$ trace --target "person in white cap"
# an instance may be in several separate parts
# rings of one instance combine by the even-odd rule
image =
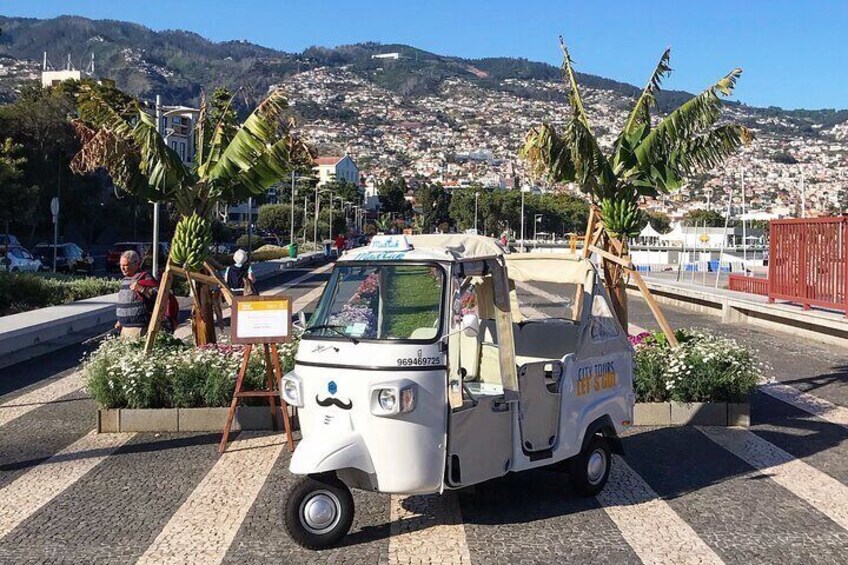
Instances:
[[[238,249],[233,256],[234,265],[229,267],[225,270],[224,279],[228,286],[234,293],[246,295],[250,295],[255,294],[254,286],[255,278],[251,266],[247,263],[248,255],[244,250]]]

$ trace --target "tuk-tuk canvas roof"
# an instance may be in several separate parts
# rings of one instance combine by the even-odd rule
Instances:
[[[581,284],[585,281],[587,273],[592,270],[592,264],[587,260],[576,254],[566,253],[530,253],[528,254],[511,254],[505,256],[509,279],[519,282],[542,282],[566,284]]]
[[[458,234],[428,234],[422,235],[407,236],[409,240],[416,249],[436,249],[449,251],[457,261],[490,258],[504,255],[504,250],[494,239],[478,235]]]

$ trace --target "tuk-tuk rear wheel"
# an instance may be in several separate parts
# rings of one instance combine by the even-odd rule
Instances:
[[[354,505],[351,493],[347,486],[334,475],[303,476],[291,489],[285,502],[284,519],[287,531],[295,542],[308,549],[322,549],[336,545],[348,532],[352,524],[354,513]]]
[[[611,466],[611,452],[607,440],[599,435],[595,435],[589,441],[583,450],[570,460],[570,477],[572,485],[581,496],[593,496],[598,494],[606,484]]]

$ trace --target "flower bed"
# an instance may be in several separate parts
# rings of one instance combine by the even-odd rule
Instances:
[[[92,277],[77,277],[65,275],[27,273],[9,273],[0,271],[0,316],[13,314],[50,306],[54,306],[117,292],[120,286],[120,280]]]
[[[229,406],[235,386],[236,377],[243,355],[243,345],[218,344],[196,348],[161,331],[157,336],[157,342],[151,354],[145,354],[143,341],[130,341],[113,338],[105,340],[83,363],[83,372],[87,391],[101,408],[184,408]],[[244,385],[245,390],[267,390],[263,348],[255,347],[250,359]],[[280,345],[281,366],[284,372],[293,369],[296,342]],[[257,399],[256,403],[263,403],[265,399]]]
[[[638,402],[665,402],[672,401],[686,403],[717,402],[736,403],[745,402],[762,377],[762,366],[753,352],[732,340],[701,331],[691,330],[677,330],[676,335],[680,343],[679,348],[671,349],[663,333],[644,333],[630,338],[636,350],[634,376],[634,387]]]

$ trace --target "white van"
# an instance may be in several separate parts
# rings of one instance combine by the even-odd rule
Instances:
[[[622,449],[618,436],[631,423],[635,398],[632,385],[633,349],[612,311],[608,297],[592,262],[575,254],[507,254],[493,239],[472,235],[427,235],[419,236],[375,236],[370,246],[344,254],[337,262],[317,308],[303,334],[294,370],[283,377],[283,400],[298,408],[303,437],[292,456],[290,472],[303,476],[287,496],[284,521],[293,540],[313,550],[337,544],[349,530],[354,510],[350,488],[405,494],[424,494],[465,487],[511,473],[567,461],[576,491],[589,496],[601,491],[610,471],[611,453]]]

